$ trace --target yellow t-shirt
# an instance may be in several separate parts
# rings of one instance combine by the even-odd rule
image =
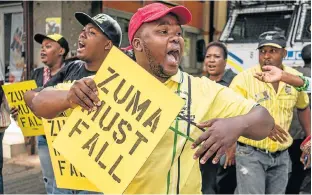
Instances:
[[[276,124],[283,128],[288,133],[290,124],[292,120],[294,108],[305,109],[309,104],[309,100],[308,95],[304,92],[299,92],[293,87],[283,82],[280,82],[277,94],[275,91],[271,83],[264,83],[253,77],[256,72],[261,72],[260,64],[238,74],[233,80],[230,86],[233,90],[239,93],[248,99],[252,99],[267,109],[274,119]],[[256,141],[242,137],[239,138],[239,142],[262,149],[272,152],[281,151],[287,149],[291,145],[293,140],[289,134],[287,143],[275,142],[269,138],[260,141]],[[297,71],[287,66],[283,66],[283,70],[289,73],[296,75],[302,75]]]
[[[163,137],[129,186],[124,193],[127,194],[175,194],[179,193],[186,194],[201,194],[201,175],[198,160],[193,160],[193,156],[196,150],[191,149],[192,140],[194,140],[202,134],[202,131],[191,125],[189,131],[187,131],[187,122],[183,120],[175,120]],[[188,115],[187,103],[188,101],[188,74],[179,71],[176,75],[170,78],[164,85],[184,99],[186,103],[180,114],[186,118],[190,116],[190,119],[196,123],[206,121],[215,118],[222,118],[231,117],[248,113],[256,103],[252,100],[247,100],[227,87],[219,85],[205,77],[199,78],[190,76],[191,82],[191,98],[190,115]],[[191,138],[188,141],[183,135],[187,135]],[[177,128],[179,132],[173,130]]]

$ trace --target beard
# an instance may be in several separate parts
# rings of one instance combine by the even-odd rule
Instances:
[[[148,62],[148,64],[153,75],[159,78],[166,79],[170,78],[171,76],[166,74],[164,71],[163,67],[160,63],[156,62],[156,60],[154,56],[153,56],[151,51],[147,46],[145,42],[143,40],[143,46]]]

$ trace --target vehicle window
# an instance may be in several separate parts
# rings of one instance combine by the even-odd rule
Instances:
[[[296,37],[296,41],[302,41],[307,42],[311,41],[311,9],[307,9],[307,11],[306,12],[302,12],[301,16],[300,21],[304,21],[303,24],[304,25],[299,26],[299,28],[297,30]]]
[[[293,16],[293,11],[291,10],[289,11],[284,11],[265,13],[257,13],[239,14],[236,19],[235,23],[227,40],[227,42],[248,42],[252,43],[258,41],[258,36],[262,33],[268,31],[279,31],[287,37],[288,37],[290,23]]]

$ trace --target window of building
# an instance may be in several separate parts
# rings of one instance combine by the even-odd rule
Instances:
[[[13,6],[2,5],[0,8],[0,80],[5,80],[5,82],[16,82],[21,80],[24,68],[24,59],[22,55],[24,50],[23,45],[24,45],[23,38],[23,16],[22,9],[21,5],[11,5]]]

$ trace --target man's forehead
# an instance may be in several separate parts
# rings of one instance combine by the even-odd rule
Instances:
[[[56,41],[55,43],[55,41],[48,38],[46,38],[42,41],[42,44],[57,43]]]
[[[84,28],[93,29],[98,30],[96,31],[101,31],[97,26],[91,23],[88,23],[88,24],[84,26]]]
[[[172,13],[168,13],[168,14],[162,17],[155,21],[152,21],[155,23],[159,25],[172,25],[176,24],[177,25],[181,25],[179,20],[177,16],[176,15]]]
[[[259,50],[271,50],[272,49],[281,50],[284,48],[280,48],[268,45],[266,45],[261,47],[260,46]]]

